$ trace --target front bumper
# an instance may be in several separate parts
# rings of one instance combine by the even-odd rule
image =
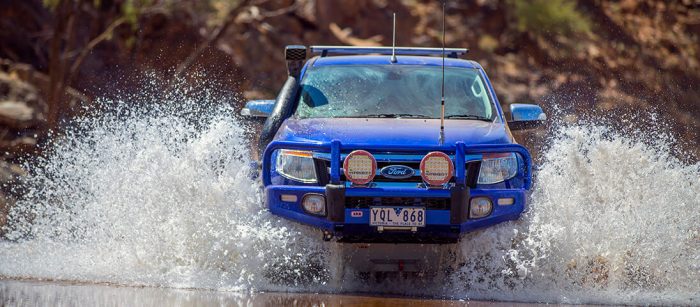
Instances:
[[[463,199],[451,190],[439,190],[372,188],[344,188],[330,185],[326,187],[304,186],[269,186],[265,189],[266,197],[266,204],[272,213],[286,218],[324,230],[337,237],[353,241],[366,241],[373,238],[380,238],[387,241],[413,240],[420,241],[452,241],[458,238],[460,234],[506,221],[518,219],[525,207],[525,189],[507,189],[499,190],[471,189],[467,191],[467,197]],[[450,199],[450,210],[426,209],[426,226],[415,229],[417,231],[403,232],[379,231],[378,227],[369,225],[369,208],[347,208],[343,197],[396,197],[437,198]],[[310,193],[326,195],[326,216],[311,215],[303,210],[301,203],[304,195]],[[474,197],[489,197],[493,204],[493,211],[487,217],[473,219],[468,216],[469,200]],[[514,198],[513,205],[498,205],[498,198]],[[281,201],[283,195],[295,195],[297,200],[293,202]]]

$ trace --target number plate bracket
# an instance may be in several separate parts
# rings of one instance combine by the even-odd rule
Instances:
[[[412,228],[423,227],[425,226],[426,218],[426,211],[424,207],[370,207],[370,226],[382,226],[382,230],[388,230],[391,228],[397,228],[395,230],[412,230]]]

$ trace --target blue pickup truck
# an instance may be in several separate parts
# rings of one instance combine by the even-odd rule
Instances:
[[[260,137],[261,172],[266,204],[272,214],[320,229],[324,239],[355,243],[456,243],[461,234],[518,218],[526,206],[526,192],[532,185],[532,162],[528,150],[514,141],[511,130],[531,128],[542,124],[546,117],[540,106],[524,104],[511,104],[508,116],[503,111],[489,79],[479,63],[459,58],[468,50],[456,48],[305,46],[286,46],[288,78],[275,100],[250,100],[241,112],[245,116],[266,118]],[[441,104],[444,86],[444,120]]]

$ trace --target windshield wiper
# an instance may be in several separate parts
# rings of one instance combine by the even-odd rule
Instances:
[[[461,115],[458,114],[454,115],[446,115],[445,118],[448,119],[468,119],[486,121],[492,121],[491,118],[475,115]]]
[[[362,116],[360,117],[375,118],[430,118],[429,116],[417,114],[403,114],[399,113],[397,114],[371,114]]]

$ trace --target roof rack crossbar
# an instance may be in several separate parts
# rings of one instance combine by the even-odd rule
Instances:
[[[371,54],[392,55],[392,47],[371,47],[349,46],[311,46],[310,48],[312,53],[320,53],[324,56],[331,54]],[[396,55],[409,55],[426,56],[433,55],[437,56],[443,54],[443,48],[411,47],[396,47],[395,50]],[[445,48],[444,51],[448,57],[452,57],[455,58],[468,52],[468,49],[464,48]]]

